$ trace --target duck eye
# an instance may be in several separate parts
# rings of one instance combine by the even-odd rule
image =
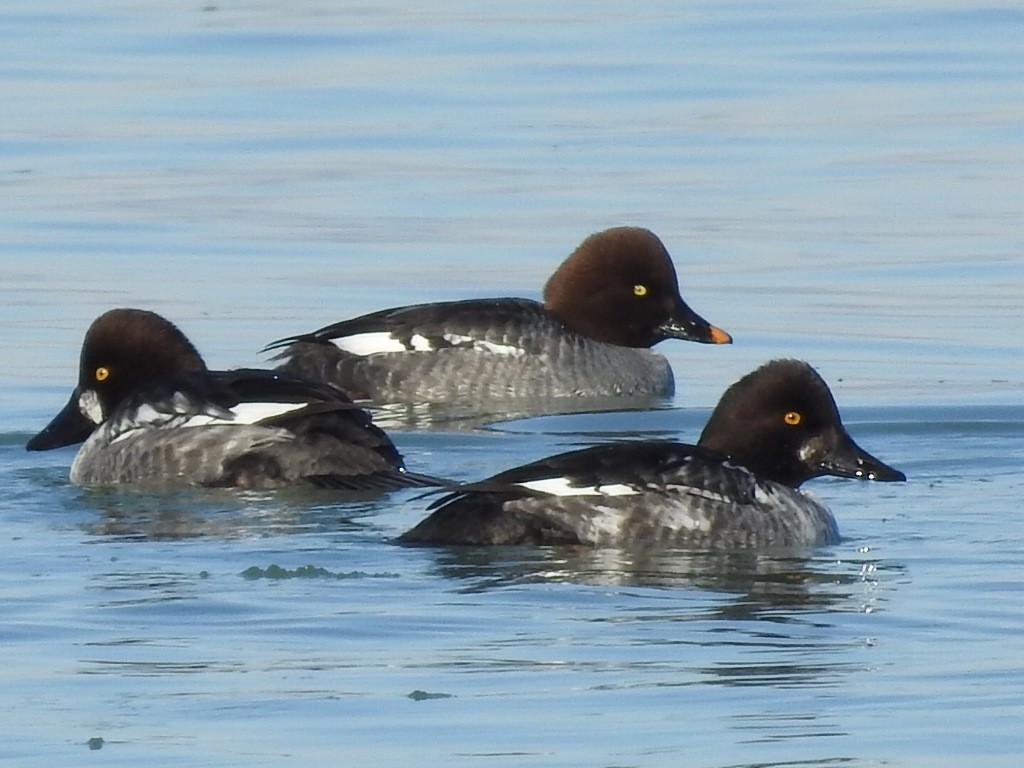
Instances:
[[[645,297],[648,293],[648,287],[643,284],[636,284],[633,288],[634,295],[638,297]]]
[[[109,368],[101,366],[96,369],[94,376],[97,382],[103,382],[109,377],[110,373]]]
[[[799,412],[793,411],[789,411],[784,415],[783,419],[786,424],[792,426],[798,425],[802,420],[802,416]]]

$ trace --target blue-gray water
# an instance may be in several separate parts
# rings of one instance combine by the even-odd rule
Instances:
[[[114,2],[45,1],[0,9],[0,238],[3,266],[0,468],[0,759],[20,766],[95,765],[892,766],[1017,766],[1024,751],[1024,508],[1024,255],[1024,13],[1016,3],[549,3]],[[396,548],[386,540],[421,518],[426,502],[411,492],[347,505],[323,495],[143,494],[81,491],[66,483],[73,450],[28,455],[22,445],[68,398],[86,325],[110,306],[146,306],[176,320],[216,368],[267,363],[257,351],[270,340],[368,310],[417,301],[505,294],[535,296],[554,265],[588,233],[622,223],[652,227],[673,251],[690,305],[735,336],[732,348],[665,343],[680,389],[668,411],[550,416],[473,430],[464,423],[392,431],[411,468],[467,480],[589,440],[650,433],[693,440],[723,388],[771,356],[805,357],[830,381],[854,438],[910,477],[904,486],[821,480],[808,485],[832,506],[845,538],[840,544],[789,557],[513,550],[459,552]]]

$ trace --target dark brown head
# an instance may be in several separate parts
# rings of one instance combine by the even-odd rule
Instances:
[[[812,477],[830,475],[885,481],[903,481],[906,476],[875,458],[856,445],[843,426],[834,400],[826,383],[809,364],[795,360],[776,360],[765,365],[734,383],[724,394],[704,429],[698,444],[723,455],[760,476],[795,488]]]
[[[563,262],[545,285],[544,302],[547,309],[569,329],[598,341],[630,347],[649,347],[669,337],[716,344],[732,342],[729,334],[710,324],[688,307],[680,295],[675,269],[670,256],[659,238],[647,229],[635,227],[617,227],[591,235]]]
[[[95,320],[87,331],[81,350],[78,384],[65,408],[38,434],[27,443],[28,450],[44,450],[84,441],[98,425],[102,424],[123,400],[138,389],[175,374],[206,370],[205,364],[193,345],[178,328],[158,314],[139,309],[114,309],[105,313]]]

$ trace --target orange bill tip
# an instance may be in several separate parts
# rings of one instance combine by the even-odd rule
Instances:
[[[710,338],[712,343],[717,344],[731,344],[733,339],[730,334],[714,325],[710,325]]]

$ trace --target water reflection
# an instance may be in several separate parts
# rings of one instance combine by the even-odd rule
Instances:
[[[664,397],[644,396],[636,397],[521,399],[502,401],[493,400],[476,403],[399,403],[367,404],[376,425],[386,430],[400,429],[423,430],[441,429],[450,430],[478,430],[500,422],[549,416],[617,413],[636,413],[668,409],[672,402]]]
[[[846,646],[837,645],[831,648],[814,645],[799,650],[807,658],[789,663],[778,661],[766,663],[723,663],[701,669],[705,676],[703,684],[716,684],[734,687],[761,687],[768,686],[790,688],[826,688],[838,686],[844,676],[867,668],[863,662],[845,662],[825,660],[824,653],[830,650],[838,652],[844,650]]]
[[[758,619],[786,622],[794,611],[868,610],[861,601],[851,608],[851,598],[862,591],[864,582],[876,582],[881,571],[902,573],[903,565],[880,562],[866,556],[838,561],[823,554],[813,556],[786,551],[749,551],[633,550],[550,547],[452,547],[426,550],[433,559],[433,568],[439,577],[461,583],[460,592],[481,592],[513,585],[558,582],[617,587],[696,588],[731,597],[717,603],[713,612],[718,618],[735,620]],[[658,621],[666,619],[664,613],[657,614]]]
[[[134,540],[177,540],[204,537],[230,539],[327,531],[360,531],[374,528],[365,518],[377,510],[381,493],[351,493],[300,488],[269,492],[194,489],[187,488],[168,492],[153,492],[125,489],[94,489],[83,491],[79,504],[95,511],[100,519],[84,523],[85,531],[96,536]]]
[[[879,575],[890,581],[901,576],[904,566],[876,560],[864,553],[851,560],[837,560],[833,550],[809,553],[574,550],[563,548],[451,548],[425,551],[431,558],[431,575],[453,582],[455,592],[482,606],[502,605],[494,617],[495,627],[514,626],[495,637],[439,654],[437,665],[466,671],[528,669],[540,664],[554,664],[592,676],[588,689],[630,697],[638,695],[671,699],[693,695],[673,692],[698,686],[759,689],[836,689],[871,666],[863,614],[877,608]],[[832,728],[807,721],[792,728],[793,734]],[[539,605],[530,598],[542,593],[557,596],[542,603],[544,620],[533,617]],[[750,692],[749,705],[760,700],[769,709],[775,700],[770,694]],[[563,584],[558,590],[537,590],[536,584]],[[766,713],[762,728],[773,725]],[[740,727],[755,728],[749,720]]]
[[[150,677],[167,676],[178,677],[182,675],[203,675],[213,673],[237,673],[246,671],[246,666],[243,662],[207,661],[182,662],[152,661],[135,661],[83,659],[78,673],[84,675],[110,675],[118,677]]]

